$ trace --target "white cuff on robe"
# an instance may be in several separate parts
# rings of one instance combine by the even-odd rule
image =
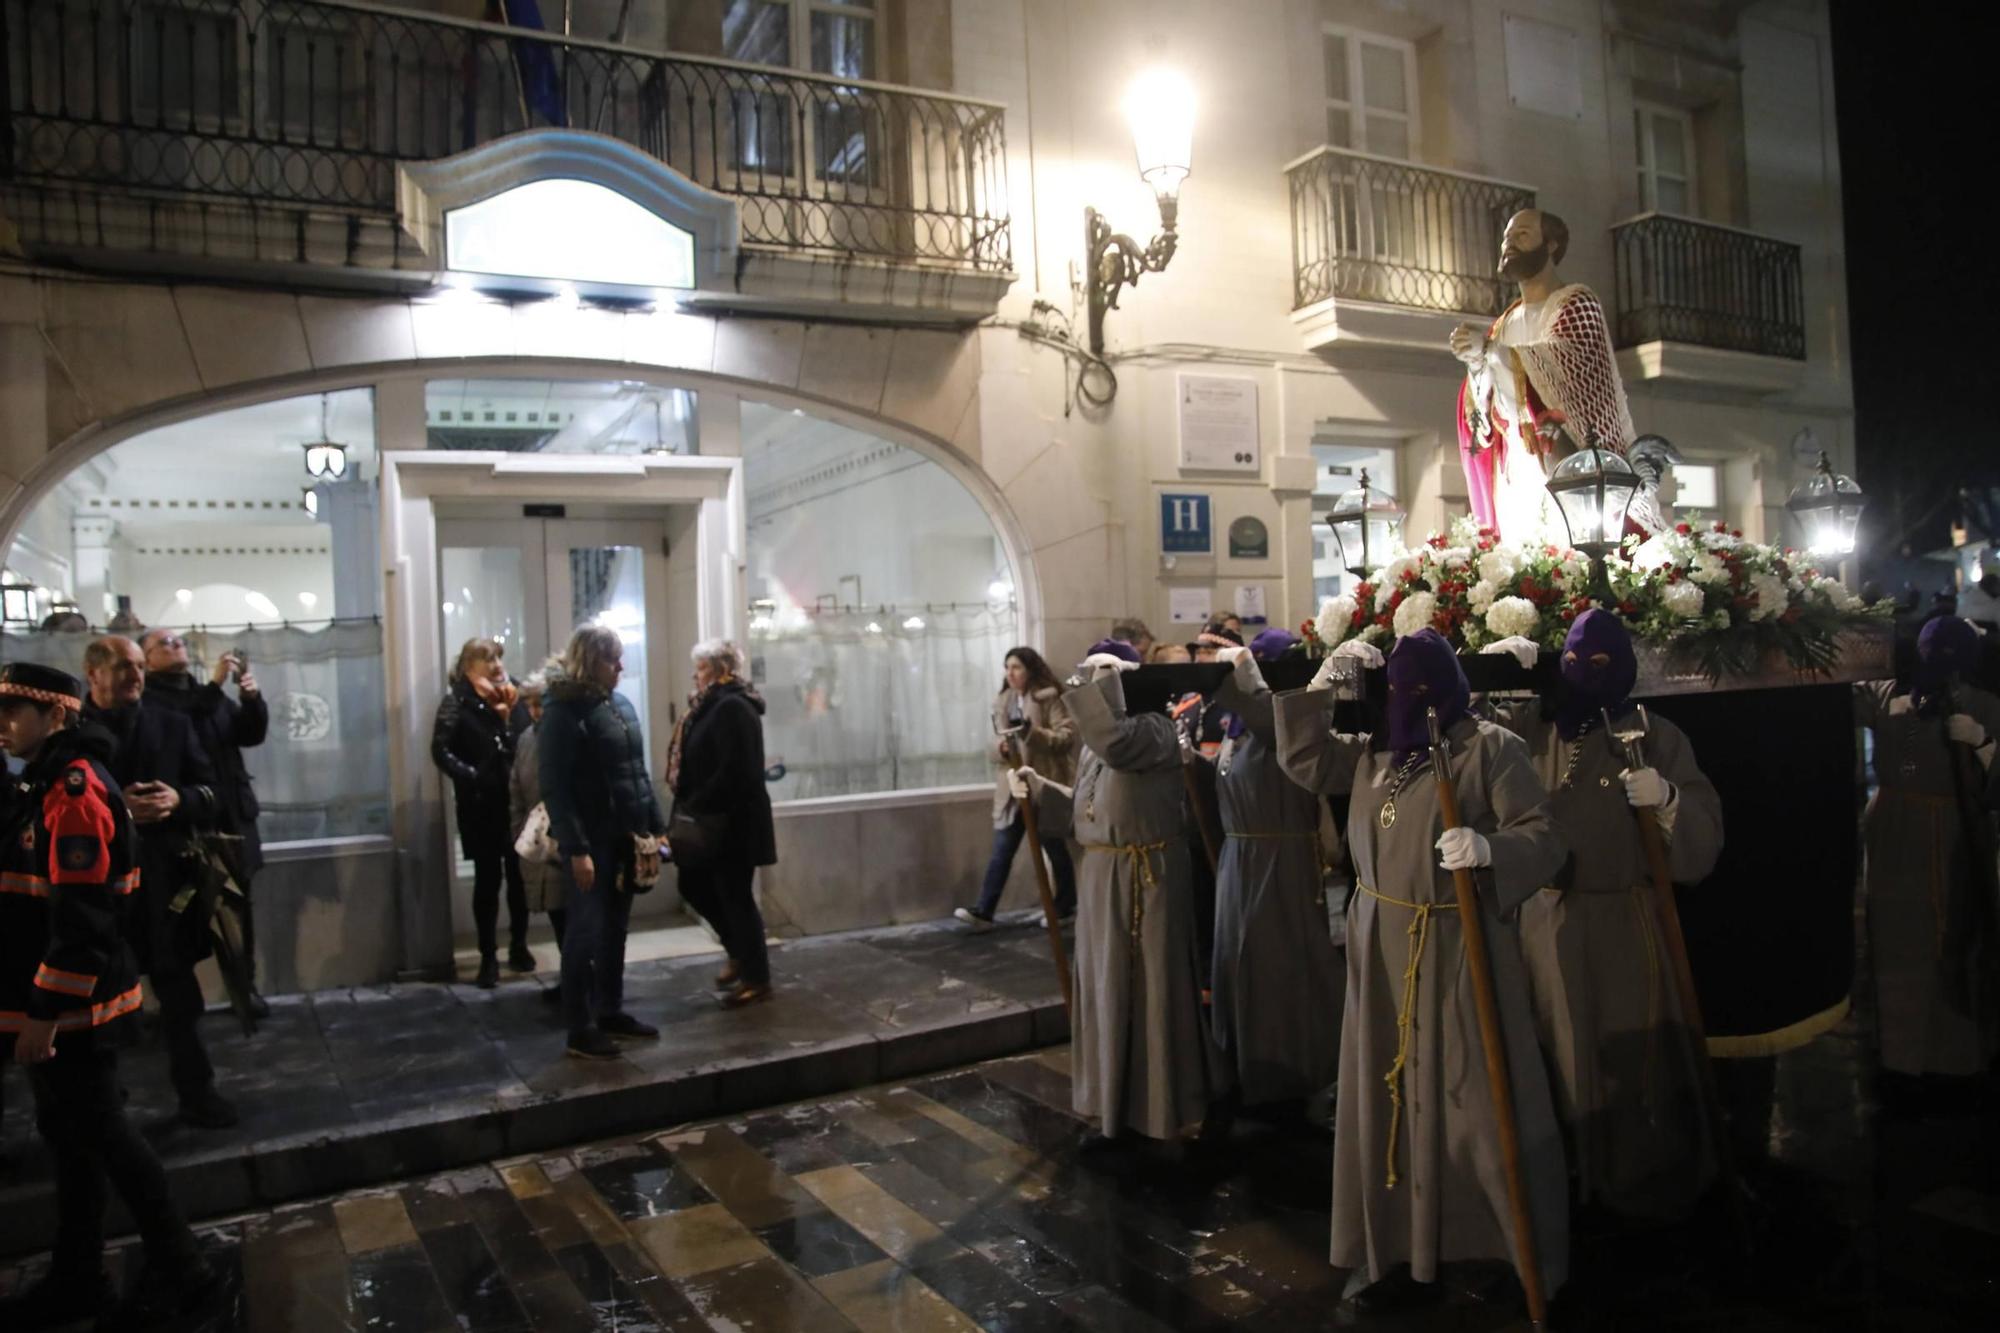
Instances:
[[[1663,837],[1670,840],[1677,817],[1680,792],[1676,784],[1668,783],[1668,799],[1665,804],[1657,808],[1657,817]]]

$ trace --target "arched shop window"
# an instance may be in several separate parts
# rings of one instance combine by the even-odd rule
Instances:
[[[994,525],[978,501],[945,467],[908,447],[792,409],[746,400],[740,420],[746,496],[750,652],[756,681],[766,700],[765,739],[768,761],[785,771],[771,792],[779,800],[904,790],[989,781],[990,702],[1001,678],[1003,655],[1020,634],[1012,573]]]
[[[43,496],[23,522],[7,558],[6,621],[0,659],[39,661],[81,674],[83,646],[104,629],[172,628],[185,634],[198,672],[232,648],[246,655],[272,710],[269,739],[244,755],[258,786],[266,842],[386,832],[388,779],[375,507],[376,457],[372,390],[349,389],[302,395],[209,414],[136,434],[79,465]],[[42,629],[62,610],[92,630]]]

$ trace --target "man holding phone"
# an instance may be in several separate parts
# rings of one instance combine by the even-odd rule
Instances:
[[[116,634],[93,641],[84,652],[89,695],[82,716],[109,731],[117,744],[109,766],[138,831],[142,878],[128,933],[142,971],[150,976],[160,1007],[161,1024],[182,1122],[198,1128],[226,1128],[238,1122],[235,1108],[215,1091],[213,1068],[197,1029],[206,1004],[193,968],[212,951],[207,920],[198,911],[173,912],[173,900],[190,882],[185,856],[196,830],[216,827],[220,810],[215,773],[189,719],[167,709],[141,706],[148,682],[144,656],[137,643]]]
[[[147,678],[143,706],[163,708],[187,717],[215,772],[221,831],[241,838],[237,870],[242,896],[242,919],[245,961],[251,969],[251,1010],[257,1018],[268,1016],[268,1007],[254,986],[255,948],[252,879],[263,864],[257,823],[260,807],[242,751],[264,744],[269,729],[269,712],[242,648],[222,653],[207,683],[198,683],[185,639],[174,630],[152,629],[140,638]],[[238,696],[232,699],[223,687],[234,678]]]

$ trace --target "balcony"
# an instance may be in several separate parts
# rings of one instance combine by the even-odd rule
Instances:
[[[1800,246],[1733,228],[1655,213],[1633,219],[1612,228],[1616,286],[1615,341],[1626,378],[1652,380],[1701,380],[1765,393],[1794,388],[1803,378],[1806,350]]]
[[[1463,317],[1496,317],[1512,298],[1512,288],[1494,273],[1499,238],[1509,215],[1535,205],[1535,191],[1526,186],[1324,146],[1288,166],[1294,261],[1294,316],[1312,349],[1332,355],[1345,345],[1361,348],[1406,348],[1438,353],[1450,328]]]
[[[0,0],[0,198],[32,252],[88,260],[109,251],[198,264],[310,263],[415,280],[438,266],[398,224],[398,168],[453,156],[520,130],[556,126],[614,136],[738,205],[745,302],[782,305],[785,291],[818,284],[894,297],[921,290],[933,316],[971,318],[990,309],[1012,277],[1002,106],[951,95],[555,36],[342,0]]]

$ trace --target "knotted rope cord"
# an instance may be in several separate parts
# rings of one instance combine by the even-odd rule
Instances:
[[[1428,940],[1430,917],[1435,911],[1457,911],[1458,903],[1421,903],[1403,900],[1380,893],[1365,884],[1357,883],[1356,887],[1370,898],[1409,910],[1412,916],[1407,932],[1410,944],[1404,979],[1404,989],[1397,1017],[1398,1040],[1396,1053],[1384,1079],[1389,1092],[1392,1110],[1387,1139],[1386,1187],[1392,1189],[1400,1183],[1397,1168],[1397,1142],[1403,1105],[1402,1076],[1406,1065],[1419,966]]]
[[[1131,894],[1130,915],[1130,948],[1135,953],[1140,951],[1144,909],[1142,890],[1158,889],[1158,882],[1152,863],[1153,855],[1163,851],[1169,844],[1164,840],[1145,844],[1082,844],[1085,852],[1101,852],[1128,857],[1133,864],[1134,877]]]

